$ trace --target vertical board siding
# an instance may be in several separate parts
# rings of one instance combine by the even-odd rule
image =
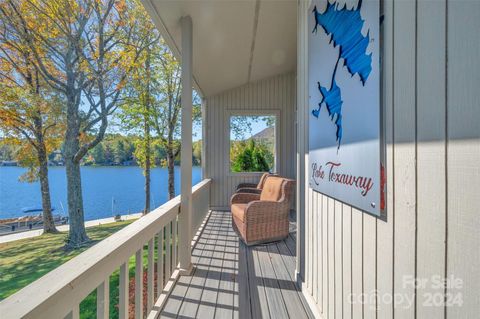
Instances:
[[[280,137],[280,145],[276,145],[277,149],[277,170],[279,174],[291,178],[295,178],[296,171],[295,130],[295,99],[296,83],[294,74],[284,74],[245,85],[214,96],[205,98],[206,120],[207,129],[206,136],[207,143],[206,148],[207,165],[205,178],[212,178],[210,206],[215,209],[228,209],[230,198],[238,184],[244,182],[254,183],[258,182],[259,174],[250,174],[235,175],[228,172],[229,167],[225,164],[229,162],[229,134],[225,134],[229,119],[229,110],[244,112],[250,110],[254,112],[263,111],[279,111],[279,116],[277,126],[277,133]]]
[[[446,184],[446,177],[444,173],[446,169],[445,153],[445,129],[446,121],[445,96],[446,84],[445,80],[446,72],[445,68],[446,60],[445,54],[446,36],[446,0],[422,1],[418,3],[417,14],[417,140],[417,239],[416,247],[417,253],[417,263],[416,274],[418,278],[431,278],[436,275],[445,273],[445,242],[446,238],[445,225],[446,209],[445,200],[438,200],[445,198]],[[444,318],[444,307],[432,306],[430,296],[443,292],[439,289],[430,285],[417,287],[416,310],[419,318]],[[430,94],[435,91],[441,94]]]
[[[394,240],[394,289],[395,293],[404,297],[394,309],[394,318],[414,318],[414,305],[407,303],[415,298],[415,291],[412,285],[405,284],[406,277],[415,277],[416,237],[416,146],[416,69],[416,1],[394,1],[394,43],[395,57],[393,64],[395,74],[393,104],[394,102],[394,137],[393,141],[395,145],[394,154],[395,193],[394,207],[395,211]]]
[[[478,59],[480,55],[480,43],[479,39],[480,21],[480,1],[448,1],[447,14],[447,58],[448,62],[447,77],[447,166],[447,256],[446,275],[462,281],[463,287],[448,289],[446,294],[453,298],[459,293],[464,305],[447,308],[447,318],[478,318],[480,311],[480,217],[480,163],[480,97],[479,93],[480,81],[480,65]]]
[[[343,254],[342,277],[342,292],[343,314],[342,318],[352,318],[352,303],[349,302],[352,291],[352,208],[346,204],[342,204],[342,211],[343,241]]]
[[[352,289],[352,294],[347,301],[352,303],[352,318],[363,318],[363,306],[359,299],[363,293],[363,220],[363,213],[357,209],[352,208],[352,275],[351,279]]]
[[[299,269],[305,284],[304,294],[311,298],[323,318],[476,318],[480,312],[480,217],[480,124],[480,75],[480,42],[477,37],[480,26],[480,1],[444,0],[431,1],[419,0],[384,1],[380,4],[384,18],[382,28],[382,98],[384,122],[386,193],[387,214],[381,218],[374,217],[348,205],[311,190],[307,183],[302,197],[305,207],[303,222],[305,248],[304,269]],[[306,42],[308,29],[299,25],[299,61],[303,61],[308,48]],[[306,96],[298,96],[298,118],[308,113],[307,94],[299,83],[299,91]],[[308,145],[308,120],[303,127],[298,127],[299,145]],[[456,287],[438,287],[438,280],[448,278]],[[304,62],[298,64],[298,73],[303,77],[308,67]],[[299,21],[305,22],[310,10],[299,11]],[[308,153],[306,153],[302,164],[308,168]],[[308,182],[308,169],[303,176]],[[417,279],[417,285],[413,285],[412,279]]]

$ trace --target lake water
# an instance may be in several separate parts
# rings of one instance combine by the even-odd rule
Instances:
[[[138,213],[144,209],[144,178],[141,168],[137,167],[81,167],[85,220],[89,220],[110,217],[116,214]],[[25,215],[22,211],[23,207],[41,206],[41,196],[39,183],[25,183],[18,180],[19,176],[25,172],[25,168],[17,167],[0,167],[0,218],[20,217]],[[66,176],[64,167],[49,167],[49,174],[52,205],[55,209],[54,214],[67,214]],[[152,173],[151,187],[152,195],[151,207],[157,207],[164,203],[168,200],[168,174],[166,168],[153,168]],[[201,181],[201,167],[193,167],[192,181],[194,185]],[[177,196],[180,191],[180,167],[175,167],[175,188]]]

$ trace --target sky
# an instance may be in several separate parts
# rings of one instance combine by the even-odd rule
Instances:
[[[258,120],[254,120],[250,118],[247,116],[240,116],[242,117],[246,117],[251,129],[251,131],[250,132],[246,131],[244,132],[244,136],[242,137],[236,137],[234,133],[235,132],[231,130],[230,135],[230,139],[233,140],[241,139],[245,138],[249,138],[254,135],[262,131],[267,128],[266,122],[262,119]],[[234,117],[238,117],[236,116],[231,116]]]

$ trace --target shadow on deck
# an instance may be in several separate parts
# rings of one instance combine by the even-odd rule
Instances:
[[[194,269],[191,276],[181,276],[167,301],[161,314],[161,318],[307,318],[314,318],[310,312],[302,294],[294,283],[295,255],[295,228],[292,224],[290,235],[286,240],[275,243],[248,247],[241,242],[231,226],[230,212],[212,212],[209,220],[192,254]]]

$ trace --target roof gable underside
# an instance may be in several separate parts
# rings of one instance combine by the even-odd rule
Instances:
[[[213,0],[183,1],[159,0],[143,0],[144,5],[161,33],[176,56],[180,59],[181,51],[181,36],[180,17],[190,15],[193,22],[193,71],[196,88],[206,97],[265,78],[296,70],[296,1],[289,0],[275,1],[245,0],[229,0],[217,1]]]

